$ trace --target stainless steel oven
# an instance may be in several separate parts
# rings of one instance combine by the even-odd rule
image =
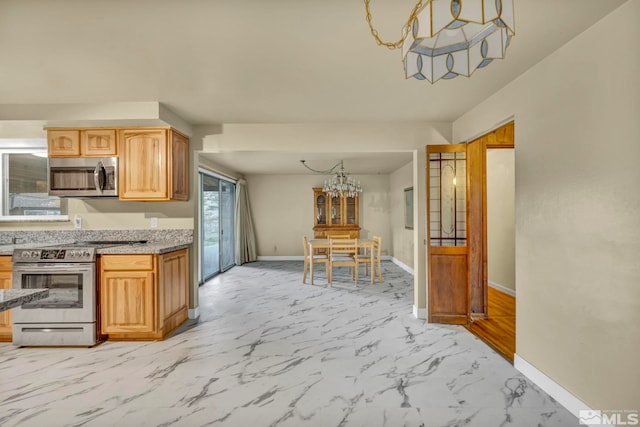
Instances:
[[[97,309],[95,247],[52,247],[39,249],[15,249],[13,255],[13,277],[12,286],[16,289],[32,289],[49,288],[49,294],[47,298],[31,302],[13,310],[13,344],[20,346],[91,346],[97,343],[96,314]]]
[[[118,157],[98,158],[85,157],[63,158],[52,157],[48,159],[48,187],[49,195],[65,197],[114,197],[118,196]]]

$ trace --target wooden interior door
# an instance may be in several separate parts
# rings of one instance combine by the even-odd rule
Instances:
[[[427,145],[427,168],[428,272],[428,321],[432,323],[466,324],[468,320],[468,300],[467,225],[467,207],[466,144],[453,144],[449,145]]]

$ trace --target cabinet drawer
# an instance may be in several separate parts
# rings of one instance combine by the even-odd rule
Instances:
[[[0,271],[12,271],[12,265],[11,256],[0,256]]]
[[[153,270],[153,255],[103,255],[101,258],[101,266],[102,270]]]

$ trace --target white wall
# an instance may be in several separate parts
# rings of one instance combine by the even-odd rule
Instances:
[[[405,229],[405,189],[413,186],[413,161],[395,171],[390,176],[391,228],[392,235],[391,250],[393,257],[404,264],[408,267],[413,268],[414,264],[414,241],[413,230]],[[414,222],[418,219],[414,218]]]
[[[513,149],[488,149],[486,155],[487,205],[487,238],[488,260],[488,279],[490,283],[515,291],[516,287],[515,278],[515,219],[514,215],[515,191],[515,179],[514,174],[515,154]]]
[[[454,141],[466,140],[515,115],[515,132],[517,325],[516,351],[518,356],[594,409],[636,409],[640,408],[640,269],[640,192],[638,188],[640,181],[640,57],[638,53],[640,0],[630,0],[455,122]]]
[[[302,236],[313,237],[314,196],[312,188],[322,186],[324,176],[318,175],[247,175],[248,188],[257,243],[257,252],[259,256],[303,256]],[[360,197],[360,225],[362,238],[371,238],[374,233],[383,237],[382,254],[390,253],[390,243],[391,229],[390,222],[391,208],[389,202],[389,175],[353,175],[362,185],[364,190]]]

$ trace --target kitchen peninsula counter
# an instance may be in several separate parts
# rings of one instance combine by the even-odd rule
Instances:
[[[49,289],[0,289],[0,312],[13,308],[32,301],[42,299],[48,297],[49,293]]]
[[[107,254],[162,254],[185,248],[189,248],[192,244],[191,242],[180,242],[156,241],[155,242],[139,243],[130,244],[126,243],[122,244],[103,248],[99,248],[96,252],[98,255]],[[0,245],[0,256],[12,256],[14,249],[22,249],[41,248],[47,246],[62,246],[73,242],[44,242],[39,244],[33,243]]]
[[[192,243],[190,242],[169,242],[159,241],[157,242],[138,243],[130,244],[126,244],[101,248],[97,250],[97,255],[118,254],[126,255],[129,254],[162,254],[190,247]]]

